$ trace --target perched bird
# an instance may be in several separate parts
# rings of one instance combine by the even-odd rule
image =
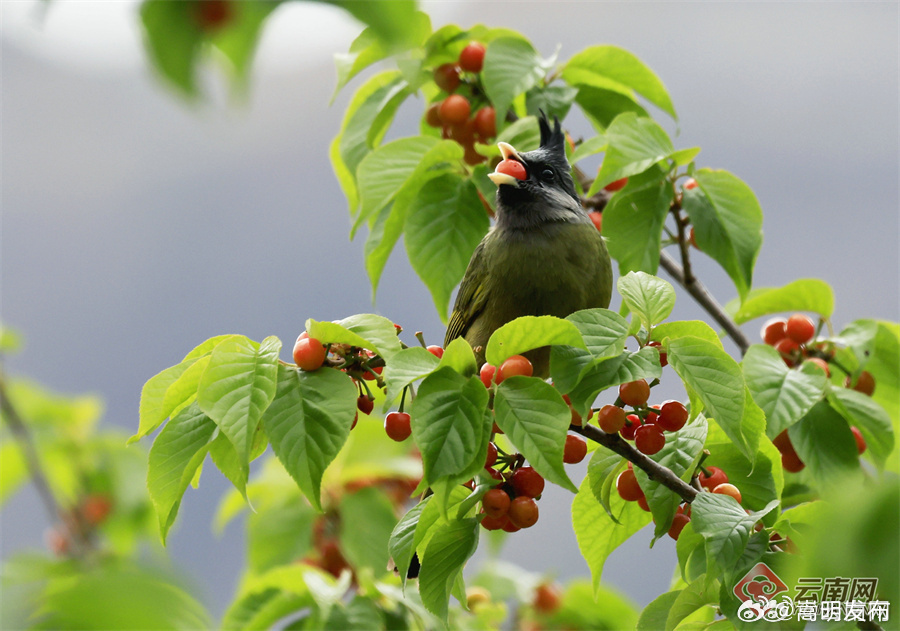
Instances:
[[[609,255],[603,240],[578,199],[565,151],[566,139],[557,118],[552,128],[543,112],[539,120],[541,139],[540,148],[519,154],[510,144],[499,142],[504,161],[513,160],[524,166],[524,173],[517,167],[519,178],[502,171],[503,167],[488,175],[497,186],[496,224],[475,249],[460,287],[444,341],[444,346],[457,337],[465,338],[474,348],[479,365],[484,363],[485,348],[492,333],[499,327],[520,316],[552,315],[563,318],[578,310],[608,306],[611,298],[612,273]],[[535,376],[547,377],[549,370],[549,346],[525,354],[533,363]]]

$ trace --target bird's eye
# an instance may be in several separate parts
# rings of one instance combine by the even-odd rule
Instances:
[[[542,170],[540,175],[541,179],[548,182],[553,181],[554,177],[554,173],[552,169],[547,168]]]

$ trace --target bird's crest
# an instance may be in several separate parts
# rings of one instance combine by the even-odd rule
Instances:
[[[558,117],[554,116],[554,121],[552,129],[546,114],[540,109],[539,125],[540,131],[540,146],[549,150],[565,152],[565,135],[561,128],[561,124]]]

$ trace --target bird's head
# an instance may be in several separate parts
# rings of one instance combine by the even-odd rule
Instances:
[[[576,192],[565,150],[566,139],[558,119],[554,118],[553,127],[542,111],[539,121],[541,140],[539,148],[529,152],[518,153],[510,144],[502,142],[498,143],[503,159],[495,171],[487,176],[498,186],[497,202],[498,223],[519,227],[537,226],[544,223],[566,221],[578,222],[589,221]],[[519,163],[524,169],[506,162],[513,161]]]

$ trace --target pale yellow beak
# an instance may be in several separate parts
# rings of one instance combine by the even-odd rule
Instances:
[[[521,159],[519,155],[513,146],[505,142],[498,142],[498,147],[504,160],[511,158],[521,161]]]
[[[514,186],[518,186],[519,180],[508,174],[495,172],[488,173],[488,178],[490,178],[495,185],[499,186],[503,184]],[[512,158],[521,161],[520,156],[512,145],[502,141],[498,143],[498,147],[504,160]]]

